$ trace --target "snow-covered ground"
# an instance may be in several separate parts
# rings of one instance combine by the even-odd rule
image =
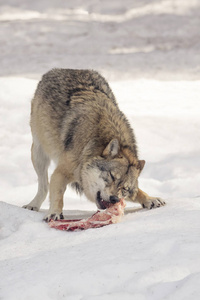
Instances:
[[[0,292],[0,300],[47,300],[51,299],[84,300],[122,300],[200,299],[200,187],[200,80],[199,76],[200,60],[200,4],[198,0],[111,1],[73,0],[65,1],[53,0],[50,5],[47,0],[37,1],[7,0],[5,5],[0,3],[0,57],[1,61],[0,76]],[[52,67],[91,68],[99,70],[109,81],[121,108],[125,113],[133,126],[138,142],[140,158],[147,160],[140,179],[140,187],[150,194],[163,197],[168,204],[164,207],[149,211],[141,209],[136,205],[128,203],[125,215],[121,223],[101,228],[78,232],[62,232],[51,229],[42,220],[45,211],[48,207],[48,198],[44,203],[40,214],[20,208],[34,197],[37,187],[37,179],[30,160],[31,138],[29,124],[30,102],[40,76]],[[65,215],[72,217],[87,217],[96,210],[96,206],[68,189],[65,195]]]

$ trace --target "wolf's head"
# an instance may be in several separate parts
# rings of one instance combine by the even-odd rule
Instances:
[[[145,161],[138,161],[134,156],[129,149],[120,149],[119,143],[117,139],[113,139],[107,146],[103,151],[102,156],[94,157],[84,164],[81,175],[82,183],[82,187],[84,192],[88,199],[96,203],[99,209],[104,209],[109,207],[110,203],[114,203],[118,202],[120,198],[126,198],[134,199],[134,197],[138,191],[138,177],[145,164]]]

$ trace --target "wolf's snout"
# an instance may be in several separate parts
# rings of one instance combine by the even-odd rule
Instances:
[[[114,204],[120,201],[118,197],[116,196],[110,196],[110,201],[113,205]]]

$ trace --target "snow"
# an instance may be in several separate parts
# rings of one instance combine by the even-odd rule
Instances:
[[[130,300],[191,299],[196,300],[200,298],[200,234],[200,193],[199,189],[200,175],[200,84],[199,75],[200,49],[199,28],[200,18],[199,1],[173,0],[153,1],[108,1],[54,0],[50,3],[45,0],[37,1],[7,0],[5,4],[0,4],[0,56],[1,60],[0,77],[0,274],[0,300],[48,300],[52,299],[83,300]],[[118,100],[119,106],[126,114],[135,132],[137,138],[140,158],[147,160],[139,182],[141,188],[150,195],[163,197],[168,204],[164,207],[150,211],[142,209],[137,205],[128,203],[122,222],[101,228],[78,232],[63,232],[51,229],[42,220],[48,206],[48,198],[44,203],[39,213],[22,209],[21,206],[28,203],[34,197],[37,187],[37,178],[32,166],[30,157],[31,137],[29,125],[30,102],[41,75],[52,67],[79,68],[94,68],[101,72],[108,80]],[[96,211],[96,206],[68,189],[65,195],[64,215],[69,218],[87,217]],[[54,169],[52,164],[49,173]]]

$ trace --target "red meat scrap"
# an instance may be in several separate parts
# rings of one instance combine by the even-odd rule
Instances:
[[[86,219],[68,220],[52,220],[48,223],[49,227],[65,231],[85,230],[91,228],[97,228],[116,223],[120,222],[122,217],[124,214],[124,209],[126,205],[124,200],[122,197],[118,203],[112,204],[106,209],[101,211],[99,210],[94,214],[90,217]]]

